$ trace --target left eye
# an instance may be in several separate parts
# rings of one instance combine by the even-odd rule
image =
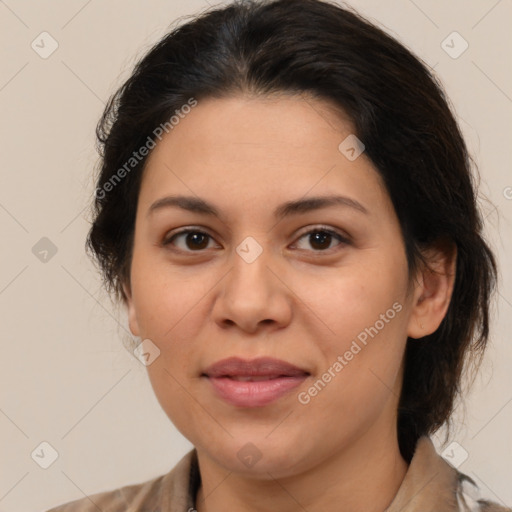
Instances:
[[[333,239],[337,239],[340,243],[337,245],[340,245],[344,243],[348,243],[348,240],[340,234],[332,230],[323,228],[321,229],[316,228],[303,234],[299,239],[300,240],[305,237],[309,237],[308,242],[315,248],[315,252],[324,251],[331,248],[330,246]]]
[[[174,234],[163,242],[163,245],[175,245],[181,250],[185,252],[197,252],[208,248],[209,239],[214,240],[208,233],[201,231],[188,229]],[[347,238],[332,230],[323,228],[317,228],[300,235],[299,240],[309,237],[309,242],[314,249],[314,252],[321,252],[332,248],[331,245],[333,239],[337,239],[340,245],[349,243]],[[182,238],[185,244],[185,248],[178,246],[175,241]]]

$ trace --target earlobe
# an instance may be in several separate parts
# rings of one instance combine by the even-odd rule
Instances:
[[[414,291],[411,314],[407,333],[410,338],[418,339],[431,334],[437,330],[447,312],[452,296],[455,281],[457,249],[453,243],[442,242],[431,248],[424,254],[426,263],[418,272],[417,281]]]
[[[122,288],[126,298],[125,303],[127,308],[128,320],[129,327],[131,332],[133,336],[139,336],[140,332],[137,320],[136,313],[131,291],[131,287],[125,283],[123,283]]]

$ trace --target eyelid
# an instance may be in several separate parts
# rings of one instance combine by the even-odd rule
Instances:
[[[350,242],[350,236],[342,230],[326,225],[318,224],[319,225],[314,225],[310,227],[304,228],[306,230],[295,236],[301,238],[305,235],[309,234],[313,232],[320,232],[320,231],[329,233],[338,237],[345,242],[348,243]]]
[[[295,245],[302,238],[307,235],[316,232],[325,232],[337,238],[340,243],[337,245],[331,248],[323,250],[310,250],[309,252],[315,253],[319,255],[323,254],[327,254],[340,245],[347,245],[351,243],[350,236],[343,232],[335,228],[328,226],[319,224],[306,228],[303,232],[296,235],[296,241],[292,244]],[[171,234],[169,236],[165,236],[162,242],[163,246],[171,245],[171,241],[179,235],[191,233],[198,233],[205,234],[213,240],[215,240],[214,236],[210,234],[209,230],[202,226],[196,225],[194,226],[186,226]],[[179,252],[186,253],[204,253],[205,249],[195,251],[189,250],[175,249]]]
[[[198,225],[192,226],[187,226],[180,228],[176,231],[165,235],[163,241],[160,243],[164,246],[171,245],[171,240],[178,236],[183,234],[194,233],[199,233],[204,234],[214,240],[214,236],[210,233],[208,229],[202,226]],[[187,252],[191,253],[196,252],[204,252],[202,251],[181,251],[183,252]]]

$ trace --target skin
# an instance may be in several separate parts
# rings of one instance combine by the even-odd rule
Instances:
[[[195,505],[199,512],[230,510],[331,511],[343,504],[343,511],[382,511],[391,503],[408,469],[398,449],[396,414],[402,379],[402,362],[407,337],[420,338],[435,331],[446,313],[452,291],[455,253],[432,249],[430,257],[437,274],[424,270],[410,277],[399,223],[388,195],[375,168],[364,153],[352,162],[337,147],[354,129],[350,121],[331,104],[304,96],[280,96],[260,98],[244,96],[202,100],[153,150],[145,167],[138,203],[130,281],[124,285],[132,334],[154,342],[161,354],[147,369],[155,394],[168,417],[197,450],[202,482]],[[232,355],[250,359],[266,355],[287,361],[311,373],[301,386],[268,406],[252,408],[234,407],[218,397],[202,373],[208,365]],[[372,326],[397,302],[402,308],[307,405],[299,402],[297,393],[308,390],[366,328]],[[275,219],[272,210],[286,201],[335,194],[360,202],[366,213],[344,204]],[[201,197],[219,209],[221,218],[170,207],[147,211],[155,201],[171,194]],[[248,235],[255,239],[263,252],[249,264],[235,250]],[[261,457],[251,468],[243,464],[236,453],[249,442],[255,445]],[[347,240],[343,242],[333,236],[321,245],[307,232],[334,230]],[[211,235],[194,240],[185,234],[164,245],[179,229],[187,227]]]

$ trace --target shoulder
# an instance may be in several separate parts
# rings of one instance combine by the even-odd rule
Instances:
[[[96,512],[100,510],[103,512],[118,512],[125,511],[135,502],[146,507],[156,506],[158,497],[161,493],[162,482],[164,478],[164,474],[151,480],[138,484],[124,486],[120,488],[95,494],[60,505],[47,511],[48,512]]]
[[[502,506],[495,502],[482,498],[481,491],[475,481],[465,474],[458,471],[456,472],[458,481],[457,492],[457,498],[458,510],[462,512],[512,512],[511,508]]]
[[[452,512],[512,512],[512,509],[483,498],[479,487],[470,477],[460,472],[442,456],[438,454],[431,439],[426,436],[421,436],[417,442],[415,451],[403,481],[394,499],[386,512],[431,512],[435,511]]]
[[[193,503],[195,498],[194,491],[198,484],[197,456],[195,449],[187,453],[168,473],[137,484],[128,485],[115,489],[97,493],[63,504],[48,510],[45,512],[98,512],[99,509],[103,512],[149,512],[157,512],[166,511],[175,512],[187,511]]]

